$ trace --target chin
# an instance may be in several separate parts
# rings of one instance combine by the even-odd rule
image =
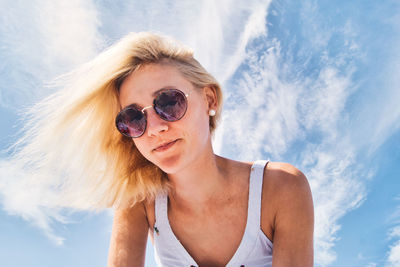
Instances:
[[[183,166],[181,159],[178,154],[178,156],[174,156],[157,160],[157,162],[152,162],[156,165],[164,172],[168,174],[172,174],[177,173],[181,168],[182,170],[182,164]]]

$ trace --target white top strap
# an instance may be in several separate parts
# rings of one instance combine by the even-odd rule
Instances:
[[[253,163],[252,169],[250,177],[249,194],[249,204],[248,208],[249,212],[248,214],[249,218],[248,217],[248,222],[252,225],[261,227],[261,209],[262,193],[262,189],[264,169],[268,162],[264,160],[260,160]]]
[[[248,207],[247,222],[244,235],[238,248],[236,252],[232,258],[227,266],[231,266],[240,262],[248,257],[251,253],[255,243],[259,235],[261,227],[260,221],[261,209],[261,202],[262,184],[263,178],[264,168],[268,161],[261,160],[254,162],[251,169],[249,185],[249,192]]]

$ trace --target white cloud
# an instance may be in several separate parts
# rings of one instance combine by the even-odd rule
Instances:
[[[376,267],[379,265],[375,262],[371,261],[370,260],[371,257],[366,256],[362,253],[360,251],[357,255],[357,262],[361,263],[362,262],[369,262],[365,264],[365,267]]]
[[[271,49],[248,51],[246,62],[249,70],[244,72],[241,78],[234,82],[237,84],[235,91],[228,93],[226,109],[223,125],[226,138],[223,142],[223,153],[239,159],[248,160],[260,158],[266,155],[271,155],[273,160],[288,158],[287,153],[296,153],[292,158],[300,169],[308,176],[313,193],[316,217],[315,240],[316,262],[323,266],[327,266],[334,261],[336,257],[333,249],[337,239],[337,234],[340,227],[338,220],[350,210],[355,208],[361,203],[365,196],[365,190],[362,181],[358,178],[363,175],[355,159],[356,147],[348,141],[346,132],[341,132],[338,126],[344,111],[346,100],[349,94],[349,88],[352,84],[351,74],[341,75],[338,70],[332,67],[322,68],[318,76],[313,80],[307,77],[290,82],[280,78],[285,76],[285,71],[292,70],[295,66],[282,62],[280,44],[276,40],[267,44]],[[299,154],[292,146],[297,142],[302,142],[304,146]],[[314,140],[313,135],[320,136]]]
[[[304,126],[308,129],[317,128],[325,134],[324,138],[336,139],[337,128],[344,110],[347,98],[350,94],[351,82],[351,72],[346,73],[346,76],[338,74],[338,69],[329,66],[322,69],[321,70],[317,79],[306,82],[307,89],[304,89],[304,96],[300,103],[301,107],[300,110],[305,119]]]
[[[34,178],[34,175],[25,172],[20,168],[8,161],[0,160],[0,168],[1,172],[0,181],[0,198],[2,207],[9,215],[16,215],[33,224],[44,232],[46,236],[56,244],[60,246],[63,242],[63,238],[55,234],[51,226],[53,222],[57,221],[63,223],[67,222],[66,218],[60,215],[60,210],[56,203],[57,193],[52,190],[45,185],[37,183]]]
[[[42,88],[42,82],[81,63],[94,55],[102,44],[98,28],[114,39],[129,31],[150,30],[159,31],[173,36],[194,48],[197,58],[228,87],[225,91],[227,101],[221,129],[217,132],[216,149],[235,158],[249,160],[271,156],[272,160],[290,160],[308,176],[313,193],[316,214],[315,245],[316,262],[325,267],[335,260],[334,246],[338,239],[339,219],[350,210],[356,208],[365,197],[364,180],[366,176],[361,170],[363,165],[356,161],[361,146],[368,143],[360,139],[356,129],[373,129],[372,139],[379,147],[399,126],[400,110],[395,108],[398,104],[399,94],[391,91],[376,102],[376,108],[388,103],[383,109],[374,108],[374,128],[367,124],[368,113],[364,113],[359,125],[348,127],[346,109],[347,100],[357,87],[353,80],[354,65],[348,59],[358,55],[360,47],[355,40],[354,25],[350,22],[346,23],[345,28],[338,32],[345,36],[345,49],[338,55],[330,56],[325,47],[332,36],[332,30],[322,23],[323,19],[312,1],[306,1],[300,14],[304,24],[311,28],[303,27],[301,32],[311,45],[300,52],[308,61],[314,54],[318,54],[318,64],[314,73],[304,73],[305,65],[297,65],[290,56],[296,52],[292,46],[283,49],[280,40],[268,38],[265,26],[270,1],[187,1],[183,2],[151,1],[134,1],[109,6],[104,2],[94,4],[90,1],[78,0],[66,2],[47,1],[7,1],[8,11],[0,14],[0,55],[5,55],[5,60],[0,63],[0,104],[8,107],[42,93],[32,89]],[[51,229],[52,221],[66,222],[65,218],[59,215],[59,207],[55,204],[56,192],[35,184],[32,179],[24,179],[30,176],[6,161],[1,161],[0,192],[4,209],[10,214],[19,215],[35,224],[46,232],[49,237],[57,243],[63,242]],[[396,262],[400,244],[395,242],[388,257],[389,261]],[[238,76],[231,77],[242,66],[246,66]],[[399,85],[398,75],[393,75],[392,82]]]
[[[394,239],[396,240],[389,248],[386,266],[389,267],[396,267],[400,266],[400,226],[396,226],[390,231],[389,236],[390,239]]]
[[[249,66],[249,71],[243,73],[243,77],[238,81],[235,90],[228,91],[226,97],[227,101],[225,114],[223,118],[224,131],[229,134],[230,140],[224,140],[224,146],[234,148],[236,158],[245,159],[252,155],[253,159],[260,158],[263,153],[267,152],[277,156],[287,150],[288,143],[290,143],[298,133],[298,123],[296,113],[296,106],[298,95],[294,85],[285,83],[278,78],[278,72],[279,44],[275,42],[276,48],[270,49],[260,57],[257,56],[258,50],[248,52],[246,64]]]
[[[400,225],[398,226],[393,228],[389,233],[389,237],[390,239],[400,237]]]
[[[265,22],[266,14],[271,1],[258,0],[248,1],[225,0],[217,1],[210,0],[198,1],[165,1],[161,0],[147,1],[134,0],[110,5],[104,2],[99,3],[100,15],[102,22],[101,29],[114,39],[131,31],[144,31],[149,30],[171,35],[194,49],[196,58],[223,83],[232,74],[245,56],[244,49],[249,40],[266,32]],[[114,17],[118,13],[118,20]]]
[[[68,71],[92,57],[99,49],[101,45],[100,36],[97,30],[99,25],[96,8],[92,2],[83,0],[61,1],[6,1],[0,3],[5,7],[1,9],[0,36],[1,41],[0,50],[0,105],[5,108],[16,109],[22,104],[28,105],[35,100],[49,93],[44,85],[61,73]],[[12,161],[1,159],[0,164],[0,193],[3,209],[10,214],[20,216],[44,231],[47,236],[57,244],[62,244],[63,239],[53,232],[52,223],[56,221],[66,223],[66,218],[61,215],[60,208],[57,204],[57,192],[48,185],[35,182],[35,175],[13,165]]]
[[[43,85],[45,81],[51,80],[54,76],[69,70],[90,58],[97,52],[104,42],[98,31],[100,27],[105,32],[111,33],[115,28],[106,28],[110,25],[120,25],[121,33],[148,29],[155,30],[172,35],[195,48],[200,58],[212,71],[221,70],[222,76],[228,77],[237,67],[245,55],[244,51],[249,40],[266,31],[264,22],[269,3],[264,1],[255,1],[238,5],[236,1],[196,1],[178,4],[158,0],[158,4],[139,1],[129,4],[123,4],[107,7],[105,3],[100,3],[96,6],[90,1],[74,0],[69,2],[37,1],[26,3],[22,1],[8,1],[8,12],[3,12],[1,17],[0,34],[3,42],[0,52],[7,59],[0,64],[0,69],[4,70],[0,87],[0,104],[4,107],[14,107],[21,103],[28,103],[48,93]],[[13,165],[12,161],[4,159],[0,162],[1,175],[0,180],[0,193],[3,209],[10,214],[20,216],[43,230],[48,237],[58,244],[62,243],[63,239],[55,234],[52,228],[54,222],[66,222],[66,218],[60,215],[63,206],[57,201],[57,191],[49,184],[35,183],[35,175]],[[121,12],[107,13],[108,9],[119,8]],[[167,17],[165,14],[166,9],[170,11]],[[231,68],[228,72],[227,60]]]
[[[14,108],[22,103],[31,103],[32,99],[37,99],[47,93],[43,85],[61,73],[68,71],[92,57],[98,50],[101,44],[97,29],[99,22],[97,18],[96,8],[91,1],[80,0],[64,1],[53,1],[49,0],[43,1],[12,1],[6,0],[2,2],[4,7],[1,12],[0,25],[0,37],[1,41],[0,52],[1,59],[0,66],[0,105],[9,108]]]
[[[306,175],[309,179],[313,194],[315,206],[315,240],[316,262],[323,266],[331,264],[336,258],[336,254],[333,249],[335,244],[338,240],[338,232],[340,229],[339,219],[349,211],[359,206],[365,197],[365,190],[363,182],[358,179],[359,175],[363,172],[354,169],[358,168],[351,151],[345,151],[350,148],[340,146],[336,149],[312,146],[304,152],[304,161],[301,165]]]
[[[390,247],[389,253],[387,266],[393,267],[397,267],[400,266],[400,241],[398,241]]]
[[[358,88],[353,79],[354,67],[352,63],[353,58],[358,52],[356,42],[351,37],[350,26],[344,32],[351,39],[343,44],[349,50],[343,49],[339,55],[330,55],[322,50],[333,33],[324,28],[318,28],[318,16],[308,16],[306,22],[312,21],[313,30],[308,29],[306,36],[314,46],[304,48],[305,61],[318,54],[322,55],[312,73],[305,73],[302,64],[291,60],[293,54],[302,52],[282,49],[281,40],[272,40],[266,36],[261,35],[256,42],[249,42],[246,51],[246,57],[243,63],[246,67],[234,80],[226,95],[225,113],[223,119],[224,137],[221,141],[222,153],[237,159],[250,160],[271,156],[273,160],[290,160],[305,173],[309,179],[313,194],[315,206],[315,255],[316,263],[322,266],[329,266],[336,258],[334,247],[339,238],[338,233],[340,228],[339,219],[351,210],[357,208],[366,197],[365,181],[372,175],[364,172],[362,163],[357,162],[360,144],[351,138],[351,129],[347,128],[346,105],[349,97]]]
[[[396,267],[400,266],[400,225],[397,225],[390,230],[388,234],[388,238],[389,240],[393,240],[393,242],[389,247],[389,249],[387,253],[386,264],[387,267]],[[397,209],[400,210],[400,208]]]

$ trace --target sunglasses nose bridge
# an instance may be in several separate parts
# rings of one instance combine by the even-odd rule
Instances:
[[[168,122],[160,117],[154,109],[152,110],[154,111],[148,111],[146,112],[147,124],[147,134],[150,136],[154,136],[160,133],[161,132],[167,131],[169,127],[168,126]]]
[[[151,106],[147,106],[143,108],[142,108],[141,112],[144,113],[145,110],[153,107],[152,104]]]

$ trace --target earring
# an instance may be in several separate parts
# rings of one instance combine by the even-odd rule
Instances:
[[[212,110],[209,110],[209,116],[215,116],[216,115],[216,111],[214,109],[210,109]]]

